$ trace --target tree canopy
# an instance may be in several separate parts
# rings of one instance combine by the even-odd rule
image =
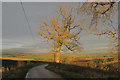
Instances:
[[[81,45],[78,40],[80,39],[79,33],[80,34],[82,30],[82,29],[78,23],[77,22],[76,15],[74,14],[73,13],[74,8],[70,6],[66,5],[62,5],[62,6],[60,5],[57,10],[57,14],[56,16],[52,16],[49,20],[50,21],[42,20],[42,24],[40,24],[40,28],[37,31],[37,33],[49,41],[51,40],[54,41],[56,49],[56,56],[58,59],[56,60],[59,60],[59,56],[60,52],[62,46],[64,46],[69,50],[74,51],[72,52],[77,52],[79,50],[80,52],[81,48],[82,50]]]

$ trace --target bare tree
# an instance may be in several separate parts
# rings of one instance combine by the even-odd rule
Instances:
[[[113,23],[112,15],[113,17],[115,12],[116,14],[116,10],[118,9],[117,5],[118,7],[118,3],[113,1],[116,1],[114,0],[110,1],[112,2],[86,2],[82,4],[82,6],[79,5],[77,11],[79,15],[81,12],[88,15],[92,16],[91,22],[89,26],[89,29],[86,29],[88,28],[84,26],[83,28],[89,33],[96,35],[107,35],[112,37],[116,39],[120,39],[120,37],[118,37],[118,33],[119,31],[115,28],[118,28],[118,26],[114,26]],[[104,24],[101,26],[106,26],[103,28],[98,29],[98,24]]]
[[[82,13],[84,14],[82,15],[90,16],[92,17],[90,21],[91,21],[89,25],[88,26],[88,27],[83,25],[83,29],[87,32],[91,34],[97,35],[101,36],[102,35],[106,36],[111,39],[114,41],[110,43],[110,45],[114,45],[113,49],[118,49],[119,46],[118,41],[120,39],[119,35],[120,31],[118,28],[119,24],[117,21],[115,24],[115,19],[113,19],[113,16],[117,16],[116,18],[118,18],[118,14],[116,15],[114,14],[117,13],[118,13],[118,4],[120,4],[116,1],[118,0],[111,0],[107,2],[85,2],[81,5],[80,3],[77,9],[77,11],[78,15]],[[84,21],[85,23],[85,20]]]
[[[57,15],[52,17],[49,21],[42,20],[42,24],[40,24],[40,28],[37,31],[37,33],[49,41],[54,41],[56,49],[55,62],[59,63],[60,59],[60,51],[62,46],[64,46],[68,49],[74,52],[75,52],[82,49],[80,45],[81,45],[78,40],[79,40],[80,36],[78,35],[81,33],[82,29],[79,24],[78,24],[76,19],[76,15],[74,14],[73,13],[74,8],[70,7],[72,6],[64,5],[62,5],[58,7],[57,11]]]

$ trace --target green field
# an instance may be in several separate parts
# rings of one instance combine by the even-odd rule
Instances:
[[[54,53],[46,53],[36,54],[32,54],[26,53],[28,54],[22,53],[3,53],[2,55],[2,59],[8,59],[6,58],[11,59],[19,59],[17,60],[21,59],[36,60],[53,60],[54,57]],[[71,57],[76,57],[78,60],[78,58],[81,59],[87,59],[85,60],[89,59],[87,60],[92,59],[92,60],[95,59],[109,58],[113,58],[118,57],[118,54],[116,53],[98,53],[94,54],[61,54],[61,58],[66,57],[64,56]]]
[[[27,53],[29,54],[19,53],[3,53],[2,55],[2,59],[16,60],[41,60],[39,61],[51,60],[52,59],[52,55],[50,53],[46,54],[31,54]],[[50,55],[49,56],[49,54],[50,54]]]

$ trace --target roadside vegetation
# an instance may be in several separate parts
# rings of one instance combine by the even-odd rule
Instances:
[[[84,67],[75,65],[65,64],[56,63],[52,63],[50,64],[46,67],[47,69],[59,74],[63,77],[66,78],[118,78],[118,72],[110,71],[104,71],[99,69],[95,69],[88,67]]]
[[[35,63],[23,64],[25,63],[19,64],[19,65],[15,67],[10,70],[7,69],[6,71],[2,72],[2,79],[9,78],[25,78],[26,74],[28,71],[30,69],[35,66],[43,64],[44,63],[38,62],[40,63]]]

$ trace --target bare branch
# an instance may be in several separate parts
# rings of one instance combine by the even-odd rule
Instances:
[[[82,45],[77,41],[81,38],[78,38],[78,36],[81,32],[82,30],[79,26],[81,25],[76,24],[75,21],[75,15],[73,13],[73,8],[71,7],[66,7],[60,6],[57,11],[57,12],[59,16],[60,17],[54,16],[50,19],[50,23],[49,24],[45,21],[43,19],[41,27],[43,29],[39,29],[38,32],[40,35],[47,39],[55,41],[56,45],[56,52],[57,50],[56,54],[59,50],[60,51],[62,45],[64,45],[69,49],[71,49],[71,51],[74,51],[78,48],[76,47],[81,47],[77,45]],[[69,40],[69,42],[66,41]],[[75,33],[72,32],[74,31]]]
[[[90,32],[85,28],[85,26],[82,27],[89,33],[96,35],[102,35],[107,34],[112,36],[116,39],[120,39],[120,37],[116,37],[118,36],[114,35],[118,33],[114,33],[111,31],[107,31],[102,33],[98,33]]]

